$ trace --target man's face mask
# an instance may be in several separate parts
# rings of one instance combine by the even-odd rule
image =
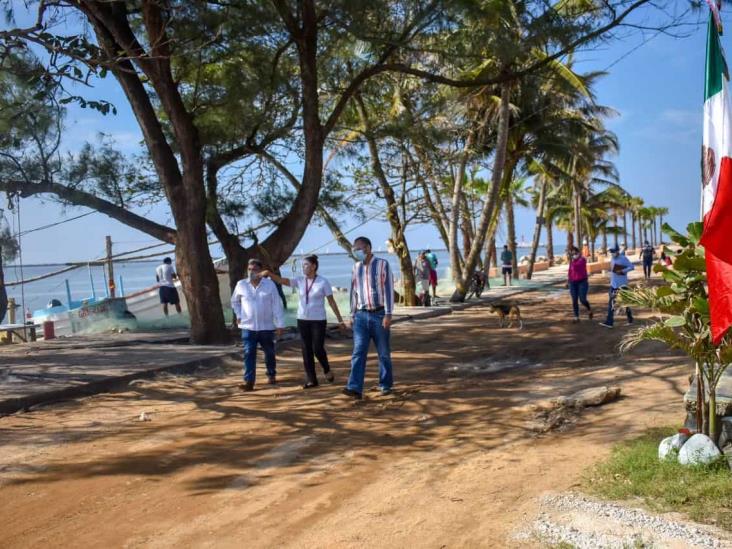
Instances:
[[[354,249],[353,251],[356,261],[364,261],[366,257],[366,252],[362,249]]]

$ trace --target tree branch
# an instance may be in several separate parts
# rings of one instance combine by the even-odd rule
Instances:
[[[25,198],[36,195],[47,194],[55,195],[69,204],[90,208],[106,215],[124,224],[147,234],[159,240],[173,244],[176,240],[176,230],[172,228],[159,224],[108,201],[100,198],[90,193],[55,183],[47,182],[30,183],[25,181],[13,180],[0,180],[0,191],[18,194],[21,198]]]

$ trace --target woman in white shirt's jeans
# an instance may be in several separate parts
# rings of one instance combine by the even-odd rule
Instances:
[[[318,386],[314,357],[316,357],[322,367],[327,381],[332,383],[334,379],[325,349],[325,334],[327,323],[325,305],[326,298],[337,319],[341,328],[345,328],[341,314],[335,301],[330,283],[327,279],[317,274],[318,266],[318,256],[310,255],[303,258],[302,269],[303,275],[290,279],[281,277],[269,271],[262,271],[261,275],[271,278],[274,282],[294,288],[298,291],[299,301],[297,319],[300,336],[306,380],[303,388],[307,389]]]

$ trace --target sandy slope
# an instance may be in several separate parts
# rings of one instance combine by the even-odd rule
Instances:
[[[614,442],[652,426],[682,421],[680,398],[687,384],[685,362],[658,347],[648,346],[623,359],[614,350],[624,326],[608,331],[589,321],[571,325],[568,298],[562,290],[519,300],[527,323],[523,331],[501,330],[486,309],[473,309],[447,317],[395,326],[393,337],[397,392],[387,398],[371,392],[361,404],[338,395],[349,364],[350,341],[329,342],[339,384],[302,392],[299,351],[291,348],[280,357],[280,387],[259,386],[253,394],[239,393],[237,366],[186,378],[165,378],[136,385],[125,392],[99,396],[0,419],[0,547],[70,546],[363,547],[507,546],[514,531],[533,517],[540,494],[574,487],[583,469],[607,453]],[[568,393],[580,388],[609,382],[621,384],[625,395],[621,401],[585,412],[577,424],[565,432],[537,437],[525,428],[527,417],[517,409],[532,400]],[[592,296],[598,312],[605,308],[604,292]],[[370,363],[366,383],[374,384],[376,368]],[[149,423],[136,420],[143,410],[151,415]]]

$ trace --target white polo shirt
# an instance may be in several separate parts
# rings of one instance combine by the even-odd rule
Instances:
[[[277,328],[284,328],[284,311],[281,298],[273,281],[267,278],[263,278],[256,287],[247,279],[241,280],[237,283],[231,299],[232,308],[239,322],[239,328],[254,331],[271,331]]]
[[[326,296],[333,296],[332,287],[327,279],[321,276],[316,275],[315,279],[308,279],[304,276],[300,276],[290,279],[291,287],[297,289],[299,298],[298,312],[297,318],[301,320],[311,320],[322,321],[327,319],[325,305]]]

